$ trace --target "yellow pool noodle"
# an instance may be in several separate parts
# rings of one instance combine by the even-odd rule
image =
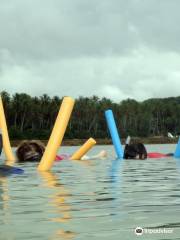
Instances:
[[[55,124],[52,131],[51,135],[44,153],[42,158],[38,167],[38,170],[42,171],[46,171],[50,170],[56,157],[56,156],[58,149],[62,142],[68,123],[74,106],[74,102],[75,102],[72,98],[68,97],[64,97],[63,101],[60,108]]]
[[[14,164],[16,159],[12,151],[12,149],[10,143],[7,127],[5,115],[4,111],[3,104],[1,96],[0,97],[0,127],[2,132],[3,146],[4,151],[6,158],[7,162],[5,163],[8,165],[12,165]]]
[[[72,155],[70,159],[73,160],[79,160],[93,147],[96,143],[96,142],[93,138],[89,138],[80,148],[81,149],[79,149]]]

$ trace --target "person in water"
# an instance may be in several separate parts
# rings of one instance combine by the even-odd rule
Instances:
[[[45,148],[44,144],[40,141],[37,141],[34,140],[30,141],[25,141],[21,142],[16,151],[16,154],[18,162],[33,162],[31,161],[39,162],[44,154]],[[88,156],[86,155],[81,158],[81,160],[99,159],[103,159],[107,157],[107,152],[104,150],[103,150],[99,152],[99,154],[92,156]],[[56,155],[56,160],[59,161],[67,159],[69,159],[71,156],[67,154]]]
[[[147,152],[145,146],[141,143],[133,143],[135,144],[126,145],[124,151],[124,159],[138,159],[143,160],[147,158]]]
[[[20,162],[34,161],[39,162],[41,159],[45,150],[45,147],[43,143],[39,141],[31,140],[33,141],[22,141],[18,147],[17,148],[16,152],[17,160]]]
[[[130,141],[131,139],[129,135],[128,138],[127,138],[124,150],[124,159],[135,159],[144,160],[148,158],[161,158],[170,157],[174,155],[173,153],[163,154],[164,153],[152,152],[147,153],[146,147],[141,143],[131,143],[130,145]]]
[[[130,144],[130,138],[128,135],[128,138],[127,138],[124,150],[124,159],[138,159],[143,160],[147,158],[147,151],[145,147],[142,143],[134,143]]]

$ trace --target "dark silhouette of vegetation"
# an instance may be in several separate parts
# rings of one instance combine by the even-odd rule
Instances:
[[[104,97],[101,99],[96,96],[90,97],[79,97],[76,101],[72,116],[66,132],[65,138],[67,139],[80,138],[78,139],[87,138],[91,136],[95,138],[107,138],[109,137],[106,123],[104,115],[104,111],[110,108],[114,113],[119,131],[122,137],[126,137],[129,133],[132,136],[144,137],[159,136],[167,136],[167,132],[169,131],[176,135],[180,130],[180,97],[175,97],[160,99],[151,99],[141,102],[130,99],[125,100],[119,103],[115,103],[111,100]],[[45,94],[39,97],[32,97],[24,93],[17,93],[11,96],[5,91],[0,93],[3,100],[7,122],[11,139],[48,139],[58,112],[62,98],[55,96],[52,98]]]

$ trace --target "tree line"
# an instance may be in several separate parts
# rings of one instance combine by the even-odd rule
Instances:
[[[112,109],[115,117],[118,129],[122,137],[125,137],[129,134],[136,137],[166,136],[168,131],[176,135],[180,133],[180,97],[149,99],[141,102],[131,99],[124,100],[118,103],[113,102],[112,100],[104,97],[100,98],[96,96],[88,97],[84,97],[80,96],[76,101],[74,109],[65,136],[66,139],[80,139],[92,137],[97,138],[108,138],[109,136],[104,115],[104,111],[108,109]],[[44,140],[48,139],[54,124],[63,97],[55,96],[51,98],[47,94],[37,97],[32,97],[25,93],[17,93],[11,96],[8,92],[3,91],[1,94],[3,101],[9,132],[11,139],[44,139]]]

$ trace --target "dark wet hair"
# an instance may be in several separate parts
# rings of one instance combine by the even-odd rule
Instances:
[[[146,159],[147,157],[147,152],[145,146],[141,143],[133,143],[135,144],[126,145],[124,151],[124,159]]]
[[[16,154],[19,162],[34,161],[40,161],[45,150],[45,148],[42,142],[33,140],[34,141],[25,141],[21,142],[21,143],[18,147],[16,151]]]

